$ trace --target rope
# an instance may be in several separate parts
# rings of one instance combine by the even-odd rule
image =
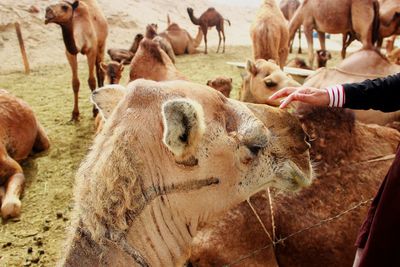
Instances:
[[[267,236],[270,240],[272,243],[272,244],[274,243],[274,239],[273,239],[268,231],[265,226],[255,209],[252,205],[249,198],[248,200],[247,198],[247,202],[255,215],[258,221],[262,227]]]

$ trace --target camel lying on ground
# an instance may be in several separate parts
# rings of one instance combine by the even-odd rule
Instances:
[[[296,118],[285,111],[265,106],[254,106],[250,110],[245,104],[225,97],[209,87],[182,81],[157,82],[145,80],[138,80],[129,84],[125,91],[106,87],[95,91],[92,97],[106,121],[103,131],[97,136],[89,153],[78,171],[76,180],[74,218],[71,235],[67,243],[66,253],[61,266],[182,266],[190,254],[190,245],[199,225],[207,222],[243,201],[251,195],[269,186],[291,191],[298,190],[311,183],[312,170],[308,153],[309,145],[305,140],[305,134]]]
[[[72,71],[72,84],[74,95],[74,106],[72,114],[72,120],[78,120],[79,116],[78,97],[80,84],[78,74],[77,54],[80,53],[87,56],[89,71],[89,75],[88,82],[89,86],[92,91],[96,89],[96,84],[95,71],[97,78],[97,83],[99,87],[103,86],[104,78],[103,74],[100,68],[100,64],[104,59],[104,52],[108,30],[108,24],[103,14],[98,5],[96,0],[82,0],[71,3],[66,1],[62,1],[56,4],[51,5],[46,8],[45,24],[51,23],[55,23],[61,26],[63,38],[66,49],[66,55]],[[97,111],[93,106],[93,116],[96,117]]]
[[[313,39],[312,32],[314,28],[317,32],[322,50],[326,50],[325,41],[325,33],[338,34],[343,34],[345,40],[349,34],[355,33],[363,44],[363,48],[368,49],[372,48],[378,38],[379,22],[379,3],[375,0],[367,0],[363,1],[357,0],[340,0],[336,1],[326,0],[308,0],[303,2],[295,14],[289,25],[290,39],[293,39],[295,32],[302,24],[308,45],[308,53],[309,63],[312,68],[314,57],[313,46]]]
[[[223,76],[218,76],[218,77],[212,80],[208,80],[207,83],[207,85],[215,89],[223,94],[224,96],[229,98],[230,93],[232,89],[232,78],[230,78]]]
[[[231,26],[231,22],[223,17],[214,7],[209,7],[199,18],[195,17],[194,12],[192,8],[186,8],[190,19],[193,24],[200,26],[201,29],[204,36],[205,48],[204,54],[207,54],[207,35],[208,29],[215,26],[218,33],[219,40],[218,47],[216,53],[218,53],[221,45],[221,40],[223,41],[223,45],[222,52],[223,54],[225,51],[225,42],[224,21],[228,22],[229,26]],[[222,38],[221,36],[222,33]]]
[[[21,204],[20,197],[24,188],[25,179],[22,168],[18,163],[28,157],[31,152],[40,152],[49,149],[49,140],[43,128],[35,116],[32,110],[26,102],[10,94],[5,90],[0,89],[0,194],[1,216],[5,219],[11,217],[16,217],[20,215],[21,209]]]
[[[295,11],[299,8],[300,4],[300,1],[296,0],[281,0],[279,4],[279,7],[282,13],[287,21],[290,22],[290,21],[294,15]],[[299,41],[298,54],[302,54],[301,41],[301,28],[299,28],[298,31],[298,37]],[[289,52],[292,53],[292,49],[294,40],[294,37],[290,42],[290,47]]]
[[[203,34],[199,26],[198,32],[195,38],[192,38],[190,34],[186,30],[182,28],[176,23],[171,22],[168,15],[168,25],[167,29],[158,35],[165,38],[170,42],[176,56],[177,55],[188,54],[192,54],[196,53],[196,49],[200,44],[203,37]]]
[[[307,79],[304,85],[313,87],[322,88],[338,84],[357,82],[360,82],[367,79],[372,79],[386,76],[400,72],[400,66],[391,63],[379,53],[374,50],[360,50],[351,55],[334,68],[323,68],[318,71]],[[370,110],[355,110],[356,119],[366,123],[375,123],[381,125],[385,125],[392,124],[400,121],[400,112],[396,112],[384,113],[380,111]],[[389,125],[395,127],[397,125]]]
[[[125,65],[130,64],[131,61],[139,46],[140,41],[145,37],[143,35],[139,33],[140,34],[136,34],[136,35],[130,49],[108,49],[107,52],[112,60],[121,63]]]
[[[154,41],[159,44],[161,49],[165,51],[170,58],[173,64],[174,63],[175,65],[175,55],[171,44],[168,40],[168,39],[157,34],[157,24],[148,24],[146,28],[146,32],[145,37],[149,39]]]
[[[267,60],[271,59],[278,63],[282,69],[285,65],[289,51],[289,33],[287,23],[282,13],[278,7],[275,0],[264,0],[256,16],[255,21],[251,24],[250,32],[253,48],[253,55],[254,59],[263,59]]]
[[[138,79],[143,78],[156,81],[175,80],[187,80],[185,76],[177,70],[175,66],[170,59],[166,53],[160,48],[159,44],[152,40],[147,39],[143,39],[139,46],[137,51],[131,62],[130,67],[130,81]]]
[[[259,59],[254,62],[248,59],[246,66],[247,75],[243,78],[243,82],[239,98],[241,101],[260,104],[266,104],[274,106],[279,106],[279,101],[272,101],[267,98],[274,92],[285,87],[294,86],[301,86],[289,76],[283,72],[275,62],[270,60]]]
[[[221,219],[204,227],[194,239],[191,260],[192,266],[236,266],[289,267],[298,266],[317,267],[324,266],[329,267],[352,266],[355,253],[354,244],[360,227],[366,216],[370,200],[374,196],[390,165],[400,138],[400,134],[392,129],[375,125],[367,125],[354,121],[352,113],[317,108],[302,111],[300,118],[312,141],[311,155],[316,164],[317,177],[311,186],[295,195],[287,195],[271,190],[270,198],[267,192],[250,198],[250,202],[262,221],[268,233],[264,230],[248,203],[243,203],[228,213]],[[271,239],[276,242],[274,247]]]
[[[330,52],[325,50],[317,50],[316,54],[317,56],[318,68],[325,67],[326,67],[327,61],[331,59],[332,57]],[[311,70],[311,69],[306,63],[304,59],[296,57],[288,62],[286,65],[288,67],[292,67],[296,68],[307,69]]]

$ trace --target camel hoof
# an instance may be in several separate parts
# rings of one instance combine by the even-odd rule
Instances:
[[[71,120],[72,122],[76,122],[80,120],[79,119],[80,114],[78,110],[78,112],[74,111],[72,112],[72,116]]]
[[[16,197],[9,199],[5,200],[2,206],[1,207],[1,214],[3,219],[18,217],[20,215],[21,211],[21,201],[17,198]]]

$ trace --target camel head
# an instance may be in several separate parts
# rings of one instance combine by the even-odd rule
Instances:
[[[121,79],[124,68],[123,64],[115,61],[111,61],[110,63],[106,64],[102,62],[100,66],[107,79],[109,84],[119,84],[120,79]]]
[[[69,23],[72,19],[74,11],[79,7],[79,1],[75,1],[72,3],[70,3],[66,1],[62,1],[58,3],[51,5],[46,8],[45,19],[45,24],[52,23],[60,24],[60,25]]]
[[[212,80],[208,80],[207,83],[207,85],[213,88],[222,93],[225,97],[229,97],[230,93],[232,89],[232,78],[229,78],[224,76],[220,76]]]
[[[327,61],[331,59],[332,57],[330,52],[326,50],[319,50],[315,53],[317,54],[318,66],[319,67],[326,67],[326,65]]]
[[[279,106],[279,101],[272,101],[267,98],[273,94],[273,93],[285,87],[292,86],[301,86],[297,82],[292,79],[288,74],[284,73],[276,63],[271,60],[267,61],[263,59],[258,59],[254,62],[249,59],[246,64],[246,69],[247,73],[243,80],[243,84],[241,89],[240,96],[241,101],[275,106]]]

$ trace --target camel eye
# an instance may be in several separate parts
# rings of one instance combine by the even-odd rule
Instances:
[[[62,5],[62,9],[64,12],[68,11],[68,6],[66,5]]]
[[[265,85],[268,87],[274,87],[278,84],[274,82],[270,79],[269,79],[265,81]]]
[[[253,155],[258,155],[258,154],[262,147],[253,145],[247,145],[247,147]]]

